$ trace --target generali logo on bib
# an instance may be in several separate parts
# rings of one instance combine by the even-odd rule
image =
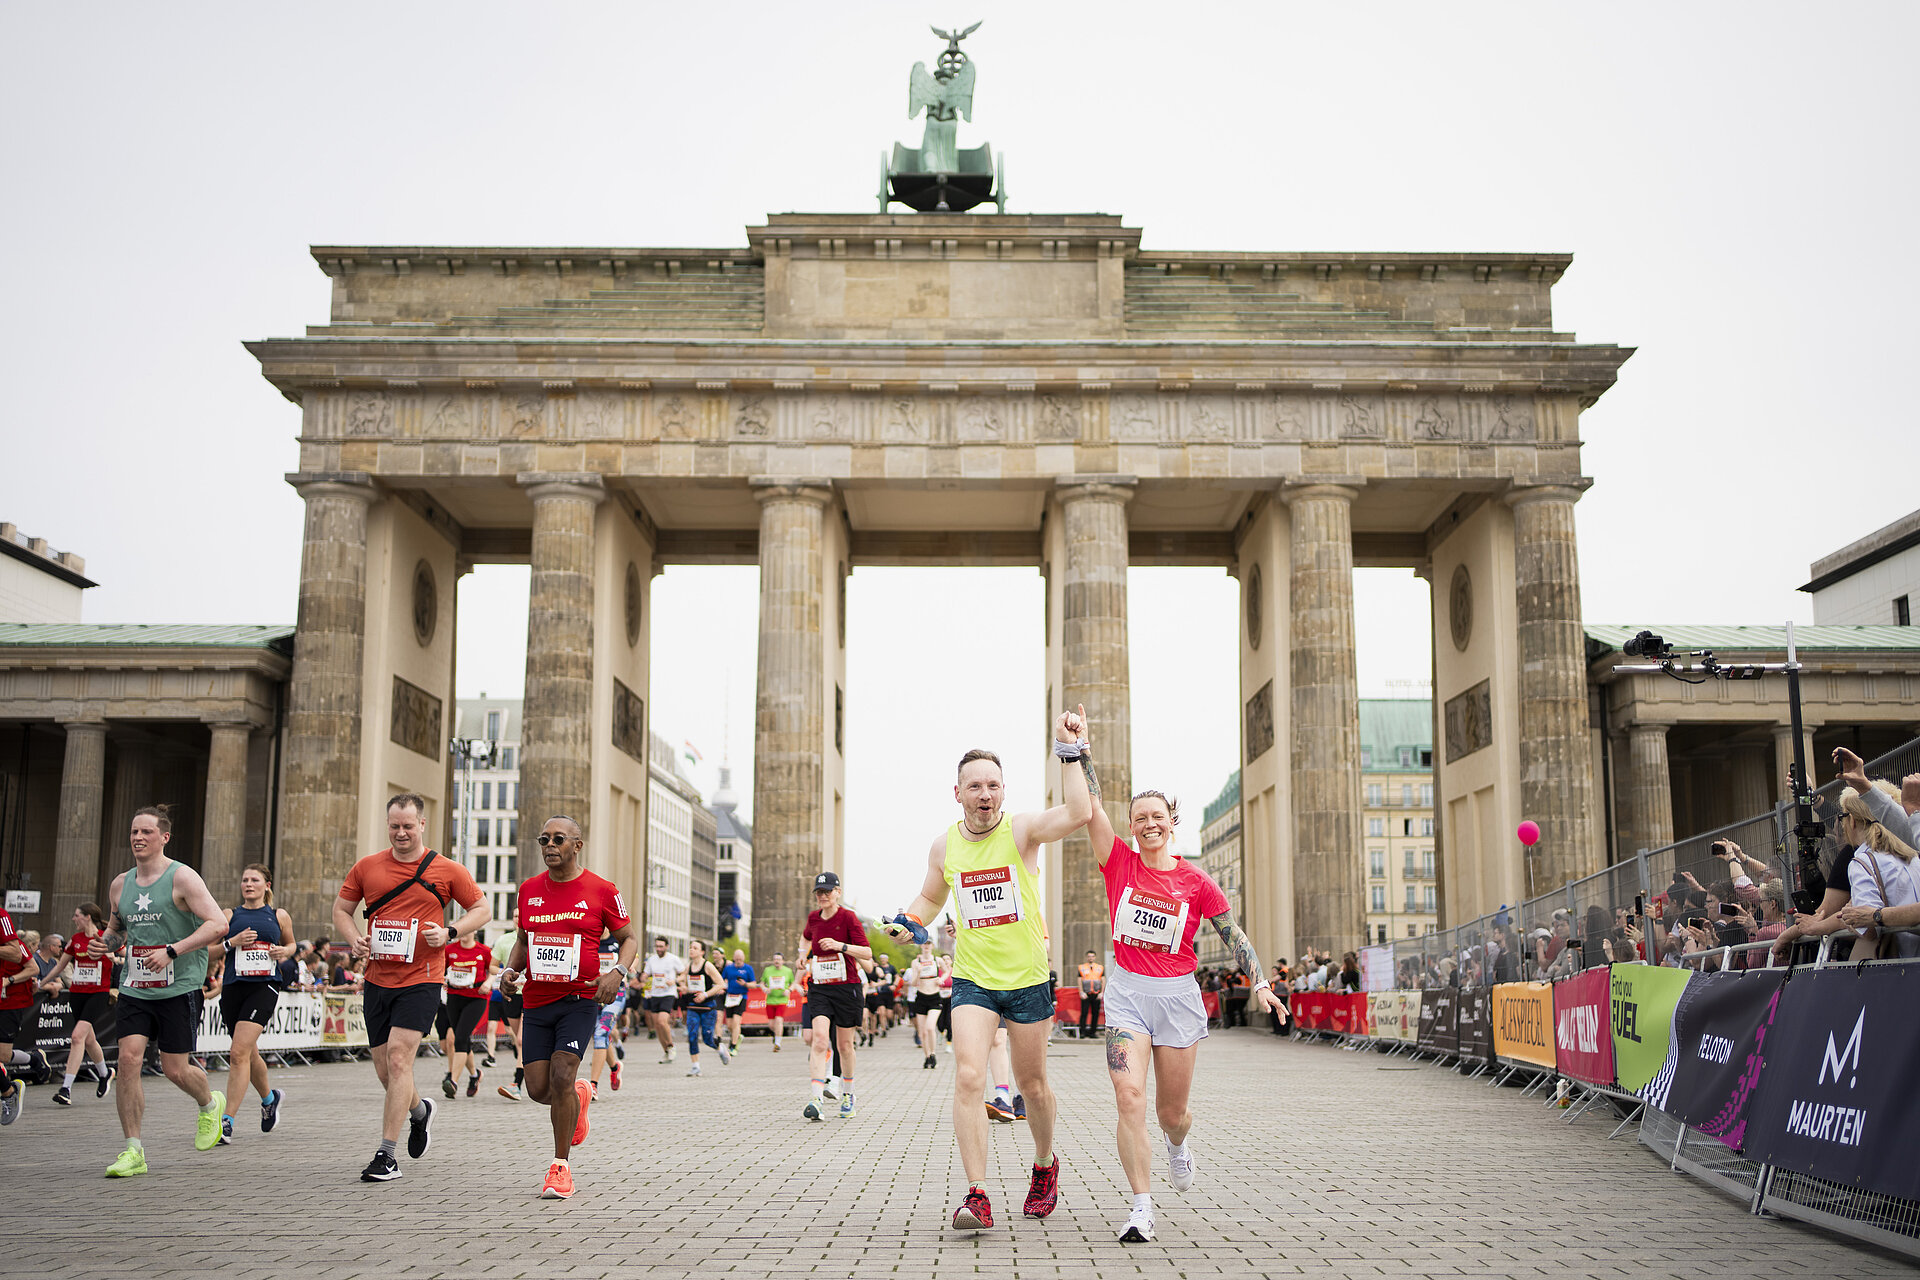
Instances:
[[[1844,1086],[1845,1093],[1836,1095],[1842,1102],[1829,1102],[1796,1098],[1791,1102],[1786,1127],[1789,1134],[1813,1140],[1858,1147],[1862,1142],[1868,1114],[1864,1109],[1843,1104],[1858,1086],[1862,1060],[1866,1009],[1862,1007],[1844,1043],[1839,1042],[1837,1030],[1829,1031],[1814,1088],[1818,1090],[1830,1086],[1836,1091]]]

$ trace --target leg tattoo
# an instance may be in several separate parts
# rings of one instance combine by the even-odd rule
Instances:
[[[1127,1052],[1132,1036],[1127,1029],[1109,1027],[1106,1032],[1106,1060],[1110,1071],[1124,1072],[1129,1069]]]

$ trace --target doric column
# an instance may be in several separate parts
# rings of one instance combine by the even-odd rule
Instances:
[[[1777,723],[1771,726],[1779,800],[1791,800],[1790,773],[1794,760],[1792,727],[1790,723]],[[1803,720],[1803,734],[1802,753],[1810,782],[1817,779],[1818,771],[1813,742],[1817,725]]]
[[[1361,804],[1357,682],[1353,609],[1351,509],[1357,486],[1319,483],[1288,486],[1280,495],[1292,512],[1290,595],[1292,620],[1290,661],[1295,842],[1294,859],[1295,946],[1322,949],[1337,955],[1358,943],[1364,931],[1360,854]]]
[[[244,861],[248,767],[251,725],[243,721],[210,724],[211,742],[207,774],[200,871],[218,899],[224,902],[237,901],[239,877]]]
[[[46,917],[49,929],[65,934],[70,931],[72,911],[82,902],[93,899],[98,892],[104,790],[106,723],[88,720],[65,722],[65,747],[55,851],[54,887]]]
[[[754,488],[761,507],[759,546],[760,585],[754,769],[752,950],[759,957],[795,948],[811,907],[811,878],[831,863],[823,839],[822,782],[829,729],[824,692],[824,591],[828,580],[823,558],[824,522],[834,494],[826,483],[770,483]]]
[[[1629,728],[1629,792],[1632,836],[1636,849],[1657,849],[1671,844],[1674,838],[1671,785],[1667,746],[1668,726],[1634,724]],[[1623,855],[1636,850],[1623,850]]]
[[[1535,862],[1535,892],[1543,892],[1602,869],[1606,857],[1592,840],[1593,784],[1587,701],[1585,646],[1578,575],[1574,509],[1583,485],[1526,485],[1506,497],[1513,512],[1519,683],[1520,812],[1542,829]]]
[[[1777,798],[1769,791],[1767,775],[1767,748],[1760,743],[1743,742],[1735,745],[1731,757],[1731,794],[1734,820],[1743,820],[1771,810]],[[1765,856],[1757,851],[1755,856]]]
[[[360,757],[366,605],[367,513],[377,491],[364,472],[299,474],[289,477],[306,502],[293,665],[289,684],[280,847],[276,863],[276,903],[287,907],[297,928],[308,933],[330,933],[331,910],[345,875],[358,854]]]
[[[522,718],[520,836],[523,865],[535,865],[536,837],[549,817],[562,814],[574,818],[586,834],[590,826],[594,520],[596,509],[606,496],[602,479],[592,473],[523,473],[517,478],[534,503],[525,687]]]
[[[1131,477],[1086,477],[1059,485],[1066,559],[1063,572],[1061,707],[1085,706],[1106,810],[1117,832],[1127,832],[1130,795],[1131,719],[1127,622],[1128,524],[1126,510],[1134,482]],[[1069,836],[1062,848],[1061,920],[1052,924],[1065,968],[1089,950],[1104,953],[1112,937],[1099,863],[1083,829]]]

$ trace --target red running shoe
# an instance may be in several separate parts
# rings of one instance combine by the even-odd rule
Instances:
[[[621,1086],[621,1068],[619,1060],[615,1060],[609,1064],[610,1068],[610,1083],[612,1091],[618,1091]]]
[[[583,1080],[575,1080],[575,1087],[579,1102],[576,1124],[572,1139],[572,1146],[578,1146],[585,1142],[589,1132],[588,1109],[593,1096],[590,1082]]]
[[[963,1199],[961,1206],[953,1214],[952,1225],[954,1230],[975,1230],[989,1228],[994,1224],[989,1200],[985,1192],[978,1188],[970,1188]]]
[[[1029,1190],[1023,1208],[1024,1216],[1044,1219],[1055,1209],[1058,1199],[1058,1184],[1061,1161],[1056,1153],[1052,1165],[1046,1168],[1033,1166]]]

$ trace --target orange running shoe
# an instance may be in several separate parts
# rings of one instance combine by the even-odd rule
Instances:
[[[576,1080],[574,1087],[579,1100],[578,1114],[571,1144],[577,1147],[585,1142],[589,1133],[588,1108],[593,1096],[591,1084],[583,1080]]]
[[[570,1168],[566,1162],[556,1159],[550,1165],[541,1188],[540,1199],[563,1199],[570,1198],[575,1190]]]

